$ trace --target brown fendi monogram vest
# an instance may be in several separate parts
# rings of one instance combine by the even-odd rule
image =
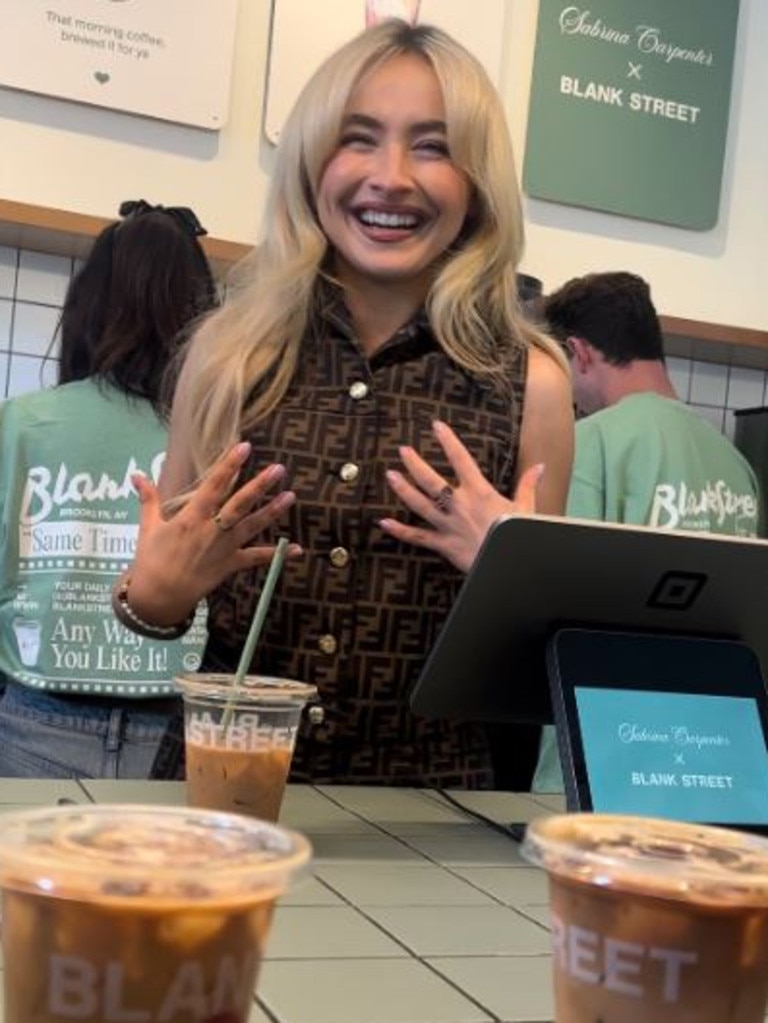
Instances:
[[[305,725],[297,746],[292,777],[296,780],[441,786],[488,787],[493,781],[485,732],[479,726],[416,718],[409,709],[408,694],[461,585],[462,575],[436,554],[396,543],[376,525],[383,516],[410,518],[386,485],[385,469],[399,466],[398,446],[408,443],[449,480],[452,474],[430,428],[436,416],[451,424],[493,484],[503,493],[512,494],[521,420],[527,358],[523,348],[511,366],[508,394],[495,392],[452,363],[436,342],[424,317],[403,328],[369,360],[360,353],[345,316],[337,312],[321,318],[305,342],[297,374],[278,411],[250,437],[254,449],[247,474],[273,461],[285,464],[298,500],[280,532],[303,545],[304,557],[285,566],[254,661],[253,669],[317,684],[326,713],[322,726]],[[211,640],[206,655],[206,667],[233,671],[245,640],[264,572],[236,575],[210,597]]]

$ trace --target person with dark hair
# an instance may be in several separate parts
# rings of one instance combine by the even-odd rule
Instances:
[[[521,309],[526,317],[533,322],[538,324],[542,321],[543,288],[542,281],[538,278],[528,274],[516,273],[516,290]]]
[[[569,349],[568,338],[572,336],[586,340],[613,365],[625,366],[637,360],[656,364],[664,362],[663,339],[660,322],[652,301],[649,283],[631,272],[619,271],[591,274],[570,280],[555,292],[545,298],[544,308],[550,333]]]
[[[573,517],[667,529],[756,536],[759,516],[759,487],[751,466],[734,445],[706,419],[678,399],[665,364],[662,331],[647,282],[631,272],[595,273],[569,281],[545,300],[544,314],[551,333],[566,349],[570,358],[574,399],[582,418],[577,421],[574,464],[566,512]],[[533,786],[536,791],[562,791],[562,780],[553,729],[545,729]]]
[[[174,671],[197,666],[206,636],[202,610],[184,642],[164,644],[134,635],[115,621],[110,608],[110,584],[116,570],[132,558],[138,527],[138,502],[130,478],[136,474],[158,479],[167,438],[163,384],[193,321],[216,305],[216,288],[199,236],[205,232],[190,209],[152,206],[142,200],[121,206],[124,218],[103,229],[67,290],[59,326],[61,340],[59,382],[55,388],[12,398],[0,404],[0,666],[7,680],[0,704],[0,777],[146,777],[177,698],[173,694]]]
[[[61,344],[58,384],[88,379],[110,383],[124,394],[149,401],[158,415],[163,415],[163,386],[167,383],[166,368],[177,353],[185,334],[201,315],[217,305],[215,284],[204,252],[197,239],[206,233],[191,208],[154,206],[142,200],[122,202],[119,213],[125,218],[106,227],[95,240],[86,261],[72,280],[66,296],[60,323]]]
[[[566,512],[571,516],[655,527],[755,536],[758,522],[758,489],[753,470],[735,446],[706,419],[678,399],[666,366],[661,328],[647,282],[628,272],[606,272],[573,279],[545,300],[544,313],[550,332],[564,346],[570,358],[574,401],[583,418],[577,422],[575,458]]]

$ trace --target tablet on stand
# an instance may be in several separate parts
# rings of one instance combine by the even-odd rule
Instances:
[[[768,543],[760,540],[668,531],[542,516],[499,519],[489,533],[410,697],[414,714],[486,722],[556,722],[568,809],[665,816],[768,832],[768,697],[764,680],[768,663]]]

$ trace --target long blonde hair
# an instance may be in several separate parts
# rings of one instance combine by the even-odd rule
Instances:
[[[266,213],[263,239],[233,271],[225,304],[200,326],[188,354],[174,413],[174,426],[184,431],[195,472],[201,474],[220,454],[272,411],[282,399],[295,372],[328,244],[314,209],[324,167],[337,148],[347,101],[361,78],[394,56],[419,53],[433,68],[443,91],[450,158],[468,177],[473,191],[471,210],[458,240],[440,265],[427,298],[427,311],[437,340],[451,359],[479,377],[503,378],[512,350],[528,344],[541,348],[566,367],[560,347],[524,320],[517,303],[515,273],[523,248],[522,210],[509,132],[500,98],[479,61],[445,32],[427,25],[412,26],[394,19],[361,33],[327,59],[304,87],[282,132]]]

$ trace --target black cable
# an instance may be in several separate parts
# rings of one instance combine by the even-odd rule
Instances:
[[[438,795],[449,804],[463,812],[469,817],[482,823],[501,834],[519,843],[523,840],[526,828],[526,824],[522,822],[512,822],[508,824],[501,823],[490,818],[485,815],[466,806],[445,790],[436,787],[429,790]]]

